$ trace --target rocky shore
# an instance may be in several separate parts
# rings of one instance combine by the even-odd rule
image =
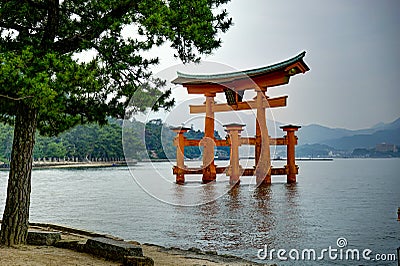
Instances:
[[[176,248],[169,248],[147,243],[141,244],[135,241],[128,241],[112,236],[59,225],[49,224],[32,223],[30,226],[30,233],[28,239],[28,245],[9,248],[4,247],[0,247],[0,265],[94,265],[161,265],[165,266],[174,265],[205,265],[209,266],[226,265],[238,266],[241,265],[266,265],[252,262],[234,256],[224,255],[220,255],[216,252],[205,252],[195,248],[191,248],[187,250]],[[117,254],[126,254],[121,257]]]

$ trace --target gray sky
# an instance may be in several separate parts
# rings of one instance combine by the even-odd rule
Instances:
[[[303,75],[297,75],[291,79],[289,85],[271,88],[268,93],[270,96],[289,95],[287,107],[273,110],[275,119],[282,122],[304,125],[316,123],[331,127],[343,127],[353,129],[369,127],[379,122],[391,122],[400,116],[399,100],[400,96],[398,81],[400,57],[400,0],[337,0],[331,1],[311,0],[295,1],[267,0],[234,0],[225,7],[233,18],[235,25],[225,34],[221,35],[223,46],[204,60],[217,62],[240,70],[244,70],[267,65],[285,60],[303,51],[307,52],[305,60],[312,70]],[[164,48],[157,51],[161,61],[158,71],[180,62],[172,59],[170,50]]]

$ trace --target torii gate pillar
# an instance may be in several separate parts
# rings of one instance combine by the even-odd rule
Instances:
[[[266,116],[264,104],[267,100],[265,94],[265,90],[258,89],[260,88],[256,89],[257,94],[256,99],[257,112],[256,131],[256,148],[255,146],[256,154],[256,167],[255,171],[256,179],[256,183],[259,184],[263,183],[266,184],[271,184],[271,170],[270,149],[269,136],[266,121]]]
[[[214,102],[214,98],[216,95],[216,93],[205,93],[206,100],[205,103],[206,112],[205,121],[205,133],[204,137],[201,142],[204,147],[203,152],[203,175],[202,179],[203,183],[208,183],[216,180],[216,167],[214,161],[214,147],[215,143],[214,138],[214,113],[213,108]]]
[[[230,184],[232,185],[239,184],[240,180],[240,177],[242,173],[243,172],[239,163],[239,146],[241,145],[240,138],[240,134],[243,129],[245,125],[233,123],[232,124],[224,125],[229,136],[231,144],[230,164],[226,171],[226,175],[230,176]]]
[[[295,132],[302,126],[289,125],[285,125],[287,126],[281,126],[281,127],[286,133],[285,140],[286,138],[287,144],[287,163],[285,166],[287,174],[287,182],[288,184],[292,183],[296,183],[296,176],[298,173],[298,167],[295,162],[295,146],[297,143],[297,137],[295,136]]]
[[[188,128],[180,126],[181,127],[175,127],[169,128],[174,131],[177,135],[174,139],[174,146],[176,146],[176,158],[177,164],[174,168],[174,172],[176,175],[176,183],[179,184],[184,184],[185,180],[184,174],[185,174],[184,155],[185,140],[184,133],[191,129],[189,128]]]

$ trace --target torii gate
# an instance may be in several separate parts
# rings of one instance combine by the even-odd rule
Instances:
[[[216,174],[225,172],[230,178],[230,183],[235,184],[239,182],[240,175],[245,176],[256,176],[256,183],[271,183],[271,175],[287,175],[287,183],[295,183],[298,167],[295,163],[295,146],[298,140],[294,133],[301,127],[290,125],[281,127],[287,134],[282,138],[270,138],[267,129],[265,109],[286,106],[287,96],[272,98],[266,96],[267,88],[287,84],[292,76],[309,71],[309,68],[303,60],[305,52],[283,62],[260,68],[239,72],[209,75],[186,74],[177,72],[178,77],[171,82],[183,85],[189,94],[203,94],[206,99],[204,105],[190,105],[190,114],[205,113],[205,137],[201,140],[188,140],[182,135],[190,129],[183,127],[170,128],[177,133],[174,143],[177,148],[177,165],[173,168],[173,172],[176,176],[176,182],[180,184],[185,183],[184,174],[202,174],[202,182],[207,183],[216,180]],[[229,137],[225,140],[215,140],[214,135],[214,112],[221,112],[247,110],[256,109],[256,136],[252,138],[241,138],[240,134],[244,125],[232,123],[225,126]],[[203,166],[199,168],[189,168],[184,165],[184,146],[198,146],[199,144],[203,146]],[[241,144],[255,145],[255,168],[242,169],[239,163],[238,149]],[[271,168],[270,145],[287,145],[287,163],[284,168]],[[231,146],[230,166],[226,167],[217,167],[214,162],[214,146]],[[245,90],[255,90],[257,94],[254,101],[241,101]],[[217,93],[225,93],[227,103],[215,103],[214,98]]]

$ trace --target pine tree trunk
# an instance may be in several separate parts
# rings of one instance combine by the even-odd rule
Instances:
[[[28,231],[31,184],[31,179],[33,147],[34,147],[37,116],[36,110],[31,109],[24,104],[20,103],[17,114],[15,118],[14,135],[12,150],[8,183],[6,203],[1,226],[0,240],[0,244],[10,246],[22,244],[26,244]]]

